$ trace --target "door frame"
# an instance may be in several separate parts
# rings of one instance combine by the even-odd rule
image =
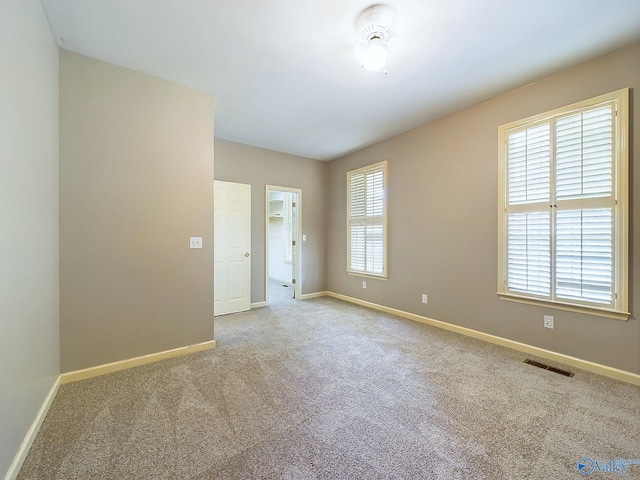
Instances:
[[[302,270],[301,266],[302,252],[302,189],[296,188],[271,185],[266,185],[265,192],[265,305],[269,305],[269,247],[270,226],[269,219],[269,195],[271,191],[291,192],[297,194],[296,211],[296,235],[294,239],[296,243],[295,254],[295,268],[293,272],[293,277],[297,281],[294,285],[294,293],[296,299],[300,299],[302,294]]]

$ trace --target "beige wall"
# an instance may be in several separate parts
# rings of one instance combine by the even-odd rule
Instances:
[[[61,371],[65,372],[206,341],[213,340],[213,100],[211,96],[185,87],[61,50],[60,55],[60,314]],[[189,236],[203,236],[204,249],[189,250]]]
[[[216,163],[215,179],[233,182],[251,184],[252,191],[252,303],[265,301],[265,195],[266,185],[272,185],[302,189],[302,229],[308,240],[302,244],[302,294],[324,291],[326,286],[326,238],[325,234],[326,170],[328,166],[325,162],[318,161],[222,140],[215,139]]]
[[[626,322],[503,301],[497,298],[497,182],[498,174],[497,127],[502,124],[625,87],[633,87],[633,141],[640,139],[640,111],[637,95],[640,84],[640,43],[494,99],[331,162],[329,171],[328,222],[328,290],[343,294],[636,373],[640,373],[640,322],[636,311],[640,302],[640,194],[640,154],[632,143],[632,210],[631,233],[632,245],[630,270],[632,317]],[[346,171],[385,159],[389,160],[389,281],[368,280],[366,291],[361,288],[362,278],[346,274],[345,215]],[[543,314],[555,315],[555,330],[543,329]],[[429,304],[420,304],[420,293],[428,293]]]
[[[11,0],[2,3],[0,21],[2,44],[0,51],[0,195],[0,476],[4,478],[39,409],[53,386],[59,373],[58,198],[58,52],[39,0]]]

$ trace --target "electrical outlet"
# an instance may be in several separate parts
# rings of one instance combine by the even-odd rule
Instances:
[[[554,317],[552,316],[544,315],[544,323],[543,323],[545,328],[554,329]]]
[[[427,294],[422,294],[422,302],[423,304],[427,304],[428,302],[428,298]]]
[[[363,281],[362,284],[362,288],[365,289],[367,288],[366,283],[366,281]]]
[[[190,248],[193,249],[201,249],[202,247],[202,237],[190,237]]]

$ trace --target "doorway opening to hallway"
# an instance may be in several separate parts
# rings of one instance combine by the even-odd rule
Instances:
[[[265,294],[266,304],[286,302],[296,298],[300,298],[302,288],[300,271],[301,257],[301,208],[302,193],[301,189],[267,185],[266,190],[266,223]]]

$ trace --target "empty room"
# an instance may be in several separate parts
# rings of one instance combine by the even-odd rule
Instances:
[[[388,2],[163,0],[6,0],[1,5],[0,107],[0,476],[9,479],[129,478],[152,479],[408,479],[633,478],[640,477],[640,246],[640,107],[640,3],[636,0],[493,0],[392,0]]]

